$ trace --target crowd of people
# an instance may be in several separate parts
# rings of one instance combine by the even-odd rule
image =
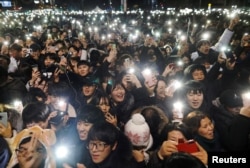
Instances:
[[[27,16],[21,18],[23,29],[5,29],[0,38],[1,49],[0,66],[0,167],[40,168],[49,167],[78,168],[125,168],[132,167],[138,168],[203,167],[208,166],[208,152],[223,152],[250,151],[250,39],[244,14],[239,14],[228,18],[217,12],[209,12],[205,15],[201,14],[177,16],[174,22],[173,15],[164,15],[154,13],[138,11],[132,15],[126,14],[115,15],[111,13],[85,15],[79,18],[80,22],[72,18],[68,20],[52,19],[50,24],[38,28],[38,23],[42,17],[53,18],[49,16]]]

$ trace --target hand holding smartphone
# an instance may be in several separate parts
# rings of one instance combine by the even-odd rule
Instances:
[[[194,153],[199,151],[199,149],[194,140],[190,140],[186,142],[185,143],[183,139],[179,139],[178,142],[177,148],[179,152]]]

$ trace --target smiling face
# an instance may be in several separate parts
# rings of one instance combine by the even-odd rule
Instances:
[[[94,141],[90,141],[89,144],[93,144],[93,146],[91,145],[89,145],[89,149],[92,160],[95,164],[97,164],[101,163],[110,155],[113,150],[115,150],[116,146],[114,144],[113,148],[111,145],[109,145],[102,141],[96,140]]]
[[[125,89],[120,85],[122,84],[118,84],[118,86],[117,84],[113,90],[112,89],[111,97],[114,101],[115,103],[119,103],[124,101],[125,95]]]
[[[92,123],[88,123],[80,120],[77,122],[77,129],[80,140],[86,140],[88,135],[88,133],[90,129],[93,125]]]
[[[156,94],[157,98],[162,99],[164,99],[166,96],[165,91],[166,87],[166,83],[163,81],[159,80],[156,91]]]
[[[82,87],[82,92],[84,96],[88,97],[93,95],[95,91],[96,87],[95,85],[89,85],[91,86],[85,85]]]
[[[200,121],[200,127],[198,129],[198,134],[201,136],[207,138],[205,139],[210,139],[210,140],[214,138],[214,125],[211,120],[207,117],[206,117]]]
[[[203,102],[204,97],[202,92],[201,91],[197,91],[195,92],[194,90],[190,90],[192,91],[188,92],[186,96],[187,96],[187,102],[190,107],[194,109],[199,109],[201,106]]]

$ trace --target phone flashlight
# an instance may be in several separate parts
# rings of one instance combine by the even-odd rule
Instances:
[[[173,104],[174,110],[175,111],[177,115],[177,119],[183,119],[183,110],[182,112],[183,107],[183,103],[179,101],[178,101]]]
[[[177,89],[181,88],[182,84],[180,81],[175,80],[173,83],[174,84],[174,88]]]
[[[135,70],[134,68],[129,68],[128,73],[132,74],[136,71]]]
[[[69,152],[67,147],[65,146],[61,146],[57,147],[55,152],[57,153],[55,153],[57,158],[66,158],[67,154],[68,156],[68,152]]]
[[[147,68],[142,71],[142,72],[146,77],[146,75],[150,75],[152,73],[151,69]]]
[[[58,102],[58,106],[62,107],[63,106],[66,104],[64,100],[59,100]]]

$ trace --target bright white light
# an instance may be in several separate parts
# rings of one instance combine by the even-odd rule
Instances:
[[[204,33],[202,36],[203,39],[208,40],[210,37],[209,33]]]
[[[133,74],[135,71],[135,69],[134,68],[130,68],[128,71],[128,73],[129,73]]]
[[[178,101],[173,104],[174,109],[180,110],[184,107],[183,106],[182,102]]]
[[[65,105],[65,101],[63,100],[59,100],[58,103],[58,105],[62,107],[63,106]]]
[[[59,158],[65,158],[68,154],[68,149],[64,146],[59,146],[56,150],[56,157]]]
[[[246,97],[248,99],[250,99],[250,92],[247,92],[243,94],[245,98]]]
[[[16,107],[16,108],[20,106],[21,104],[22,106],[22,102],[18,100],[15,100],[13,103],[14,107]]]
[[[181,42],[182,41],[186,40],[186,36],[184,35],[183,34],[180,38]]]
[[[159,32],[155,32],[155,36],[158,37],[160,37],[160,33]]]
[[[145,68],[147,69],[144,69],[142,73],[146,75],[150,75],[151,74],[151,70],[149,68]]]
[[[182,83],[176,80],[175,80],[173,84],[174,84],[175,89],[177,89],[181,88],[182,84]]]

